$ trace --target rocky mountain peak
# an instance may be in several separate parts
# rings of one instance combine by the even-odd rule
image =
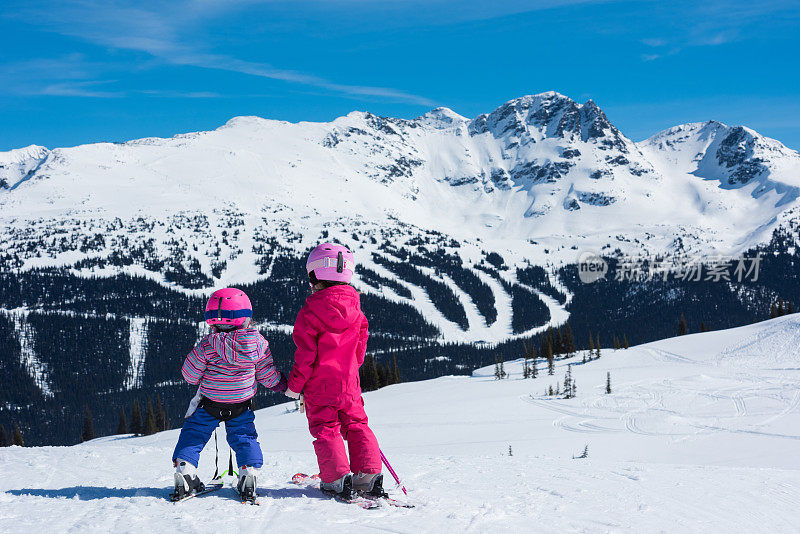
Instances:
[[[416,118],[415,122],[439,129],[445,129],[464,124],[470,121],[447,107],[438,107],[423,115]]]

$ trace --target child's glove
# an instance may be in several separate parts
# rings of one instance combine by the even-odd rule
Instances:
[[[273,392],[282,393],[286,392],[288,385],[287,379],[283,373],[279,373],[280,377],[279,382],[270,388]]]
[[[290,390],[288,389],[287,388],[285,392],[284,392],[286,396],[295,400],[299,399],[301,394]]]

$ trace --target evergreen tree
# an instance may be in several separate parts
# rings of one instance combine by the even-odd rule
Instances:
[[[623,345],[624,349],[628,349],[629,348],[629,344],[627,339],[627,335],[625,333],[623,336]]]
[[[547,361],[548,369],[548,375],[554,375],[554,360],[553,347],[550,341],[548,339],[548,343],[545,347],[545,357]]]
[[[142,430],[143,435],[150,435],[155,434],[158,430],[156,423],[156,419],[152,403],[148,397],[147,407],[143,432]]]
[[[508,456],[513,456],[512,448],[510,444],[509,443],[508,452]]]
[[[570,355],[575,355],[577,349],[571,327],[568,321],[564,324],[564,334],[563,338],[564,346],[564,352]]]
[[[529,360],[527,354],[524,356],[523,371],[523,379],[527,379],[530,377]]]
[[[553,350],[554,354],[562,354],[567,351],[565,351],[564,340],[562,334],[562,330],[560,327],[555,330],[555,341],[553,346]]]
[[[700,331],[702,332],[706,332],[709,330],[704,322],[705,321],[701,321],[700,326]]]
[[[19,427],[17,423],[14,423],[12,441],[12,445],[17,445],[24,448],[24,442],[22,434]]]
[[[499,363],[497,356],[495,356],[495,361],[494,376],[496,380],[500,380],[501,379]]]
[[[124,407],[120,412],[116,434],[118,435],[127,434],[128,432],[127,426],[127,422]]]
[[[777,316],[777,308],[775,303],[773,302],[770,307],[770,316],[769,314],[770,319],[776,318]]]
[[[504,370],[504,359],[502,355],[501,354],[500,361],[500,365],[499,370],[500,378],[503,379],[507,378],[507,374]]]
[[[564,390],[565,398],[569,399],[573,397],[572,392],[572,381],[573,383],[571,364],[569,364],[565,375],[564,384]]]
[[[384,386],[388,385],[389,374],[384,366],[380,362],[376,362],[376,368],[378,376],[378,388],[384,387]]]
[[[786,312],[786,314],[792,314],[794,313],[792,301],[790,300],[788,300]]]
[[[131,412],[130,425],[129,429],[132,434],[137,435],[141,435],[143,431],[144,427],[139,403],[138,399],[135,399],[132,405]]]
[[[373,391],[379,388],[379,378],[375,361],[372,354],[366,354],[365,359],[360,371],[360,375],[362,388],[363,391]]]
[[[611,371],[607,372],[606,390],[606,394],[610,394],[612,392],[611,383],[611,377],[610,372]]]
[[[781,316],[785,315],[785,313],[784,302],[782,298],[779,298],[778,301],[777,309],[776,314],[777,312],[777,317],[781,317]]]
[[[371,360],[371,366],[370,373],[372,376],[373,386],[373,390],[377,390],[381,387],[379,370],[378,369],[378,363],[372,355]]]
[[[550,385],[547,394],[550,396],[554,395],[554,391],[552,385]]]
[[[155,413],[156,425],[157,431],[161,431],[165,430],[165,416],[162,401],[158,393],[156,397]]]
[[[538,355],[534,352],[533,357],[532,355],[532,360],[530,372],[530,377],[535,379],[538,375],[537,363],[538,361]]]
[[[600,341],[599,334],[600,333],[596,334],[596,338],[595,347],[596,347],[595,352],[595,359],[600,358],[601,354],[601,346]]]
[[[2,425],[0,425],[0,447],[7,447],[11,444],[7,435],[5,427]]]
[[[81,442],[83,442],[91,440],[95,438],[93,427],[92,415],[87,404],[85,406],[83,423],[81,437]]]
[[[393,354],[393,383],[397,384],[401,383],[401,376],[399,368],[397,363],[397,359],[396,354]]]
[[[170,430],[171,428],[171,423],[169,417],[167,404],[165,402],[163,411],[164,427],[162,430]],[[256,408],[255,403],[255,398],[253,401],[253,410],[257,409]]]
[[[683,313],[681,313],[681,314],[678,326],[677,333],[678,336],[686,335],[688,332],[688,327],[687,322]]]

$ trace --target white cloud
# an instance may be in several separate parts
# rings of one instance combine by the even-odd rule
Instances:
[[[99,85],[112,82],[104,80],[102,81],[97,81],[65,82],[47,85],[37,90],[31,90],[31,94],[54,96],[88,97],[97,98],[116,98],[125,96],[126,92],[116,91],[106,91],[94,89]]]
[[[196,25],[198,17],[213,15],[229,5],[239,5],[238,1],[213,4],[207,1],[181,2],[153,5],[149,7],[123,5],[114,2],[83,0],[45,9],[27,8],[16,15],[31,22],[43,24],[52,31],[81,39],[105,47],[145,53],[166,63],[226,71],[315,87],[355,97],[371,97],[426,106],[437,105],[433,100],[401,90],[387,87],[338,83],[321,77],[295,70],[277,68],[267,63],[242,60],[230,55],[210,53],[181,36],[185,31],[184,26]]]

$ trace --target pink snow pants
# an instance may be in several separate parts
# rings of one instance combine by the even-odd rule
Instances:
[[[305,396],[305,405],[310,432],[315,439],[314,447],[318,461],[320,476],[323,482],[330,483],[350,473],[381,473],[381,459],[377,440],[368,426],[368,421],[361,396],[343,394],[336,404],[316,404],[313,397]],[[349,452],[349,462],[343,441],[347,441]]]

